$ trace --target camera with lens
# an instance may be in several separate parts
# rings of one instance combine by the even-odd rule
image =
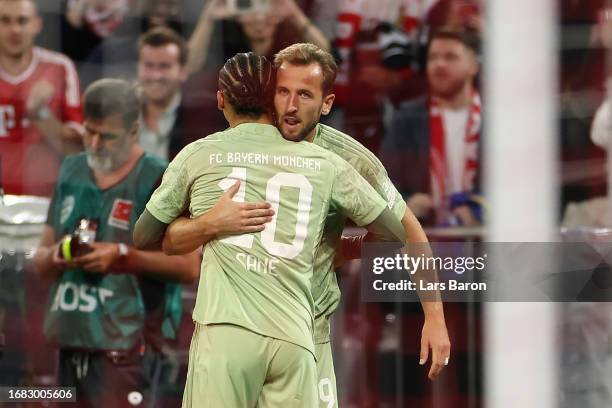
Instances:
[[[409,35],[404,31],[387,22],[383,22],[376,27],[377,37],[377,42],[382,54],[382,62],[383,66],[389,69],[397,69],[410,68],[414,70],[418,70],[425,66],[424,64],[428,38],[428,31],[425,27]]]

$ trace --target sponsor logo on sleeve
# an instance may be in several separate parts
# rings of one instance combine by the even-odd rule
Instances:
[[[387,204],[389,209],[393,209],[396,203],[397,198],[397,194],[395,189],[393,185],[389,179],[387,179],[383,184],[382,188],[383,188],[384,193],[387,200]]]

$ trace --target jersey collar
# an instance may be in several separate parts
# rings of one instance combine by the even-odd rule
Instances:
[[[270,138],[282,138],[282,136],[278,130],[275,126],[269,124],[251,123],[243,123],[233,128],[241,134],[241,136],[250,136],[259,138],[263,137]]]
[[[29,65],[21,74],[14,76],[9,74],[0,68],[0,79],[1,79],[13,85],[19,84],[31,76],[34,71],[37,67],[39,62],[40,56],[40,51],[39,47],[33,47],[33,54],[32,59]]]

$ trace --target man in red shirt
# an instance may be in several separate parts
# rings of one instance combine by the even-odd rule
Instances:
[[[0,148],[1,172],[0,181],[6,193],[49,196],[52,191],[63,154],[81,149],[81,123],[82,119],[79,82],[73,63],[64,55],[34,46],[34,39],[41,29],[42,23],[33,0],[0,0]]]

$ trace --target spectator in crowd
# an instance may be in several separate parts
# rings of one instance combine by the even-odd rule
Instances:
[[[70,25],[76,28],[88,27],[90,31],[100,38],[104,38],[110,35],[115,29],[121,25],[128,11],[130,4],[128,0],[71,0],[67,1],[66,18]]]
[[[565,188],[574,194],[565,193],[564,197],[563,208],[562,226],[569,228],[581,228],[585,227],[606,228],[609,224],[608,201],[605,189],[607,185],[606,167],[599,158],[591,158],[588,162],[584,160],[569,162],[565,163],[566,167],[562,173]],[[609,149],[612,133],[612,117],[609,98],[612,84],[611,78],[607,80],[608,95],[598,108],[590,125],[590,139],[596,147],[592,148],[600,155],[605,156],[599,148],[603,149],[606,153]],[[576,194],[577,187],[583,189],[582,194]],[[604,189],[596,181],[604,180]],[[577,146],[563,146],[568,150]],[[571,389],[565,392],[572,393]],[[584,131],[580,135],[584,137]]]
[[[140,133],[139,142],[145,151],[164,160],[170,160],[187,144],[197,139],[202,134],[200,129],[195,126],[187,126],[186,109],[183,102],[181,88],[187,77],[186,65],[188,58],[188,50],[185,41],[172,29],[164,27],[158,27],[150,30],[141,36],[138,46],[138,82],[141,87],[143,100],[140,121]]]
[[[425,98],[403,104],[398,111],[383,142],[381,156],[392,180],[407,201],[409,208],[421,219],[438,224],[449,224],[475,225],[480,222],[482,208],[477,194],[481,167],[480,153],[481,147],[481,106],[479,93],[473,84],[479,70],[477,37],[468,33],[442,28],[433,34],[428,51],[427,66],[427,77],[431,93]]]
[[[426,18],[426,24],[433,30],[443,27],[459,31],[465,30],[477,35],[482,36],[483,22],[481,14],[481,0],[437,0],[428,12]]]
[[[1,181],[6,193],[48,196],[52,192],[63,153],[78,151],[81,147],[81,111],[79,81],[73,63],[64,55],[35,46],[33,41],[43,26],[34,0],[0,0],[0,135]]]
[[[217,107],[216,93],[219,70],[227,60],[237,53],[251,51],[272,59],[274,54],[287,46],[297,42],[310,42],[328,51],[331,45],[327,39],[298,6],[294,0],[270,0],[270,7],[268,11],[260,12],[250,12],[237,14],[230,10],[224,0],[208,0],[201,11],[196,27],[188,42],[189,49],[188,70],[190,77],[183,96],[188,109],[187,120],[190,124],[197,123],[202,135],[212,134],[226,127],[225,119]]]
[[[385,130],[397,106],[402,102],[423,96],[426,92],[424,69],[428,39],[431,32],[442,25],[448,25],[455,29],[480,30],[479,0],[341,0],[337,21],[337,35],[334,45],[341,62],[339,75],[336,84],[337,108],[341,108],[342,115],[334,115],[339,125],[377,154]]]
[[[130,7],[132,2],[128,0],[68,0],[66,4],[65,14],[62,23],[62,51],[71,57],[77,64],[88,56],[103,40],[107,38],[124,23],[126,19],[130,18]]]
[[[310,20],[293,0],[270,0],[270,7],[268,11],[262,12],[257,11],[238,14],[233,14],[227,7],[224,0],[210,0],[205,4],[195,29],[189,41],[190,56],[188,66],[190,72],[196,72],[204,66],[208,57],[215,26],[222,31],[223,45],[222,59],[214,64],[217,69],[228,59],[237,53],[251,51],[257,54],[272,58],[274,54],[287,46],[297,42],[310,42],[325,50],[330,50],[330,43],[325,36]],[[215,24],[218,20],[222,24]]]
[[[143,0],[136,5],[134,1],[126,0],[125,1],[104,2],[103,10],[109,15],[114,9],[116,22],[105,24],[98,23],[79,26],[75,26],[68,9],[63,26],[63,39],[62,44],[64,52],[75,59],[83,83],[87,85],[101,77],[112,77],[130,80],[135,79],[137,60],[137,45],[140,35],[152,28],[162,26],[171,28],[182,35],[186,29],[182,13],[184,4],[183,0]],[[89,4],[94,4],[97,8],[99,1],[94,0],[81,0]],[[126,12],[121,3],[126,3],[131,6]]]
[[[311,19],[311,20],[320,30],[326,38],[331,39],[335,38],[336,32],[336,19],[339,7],[339,0],[306,0],[299,4],[301,7]]]
[[[341,127],[373,152],[377,154],[383,135],[385,113],[391,110],[398,101],[417,97],[425,92],[424,83],[419,76],[419,45],[422,41],[422,21],[433,0],[423,2],[412,0],[341,0],[337,20],[337,36],[334,42],[335,51],[340,59],[340,67],[334,91],[336,95],[336,125]],[[341,115],[337,116],[339,107]]]
[[[612,9],[606,0],[586,0],[579,2],[572,0],[560,0],[559,5],[560,30],[559,71],[559,131],[563,176],[561,194],[563,209],[569,204],[583,201],[606,194],[607,186],[604,167],[595,165],[583,166],[586,162],[594,163],[605,160],[604,152],[592,144],[586,136],[591,132],[591,123],[600,104],[607,98],[606,87],[606,79],[609,75],[609,50],[612,46]]]
[[[198,276],[199,258],[196,253],[169,257],[158,251],[138,250],[132,246],[132,232],[134,224],[164,172],[165,162],[144,152],[137,143],[138,133],[139,101],[134,89],[126,81],[105,79],[93,83],[84,94],[84,137],[85,153],[68,157],[64,160],[34,262],[35,267],[40,276],[55,280],[50,293],[44,328],[47,339],[60,348],[59,381],[60,386],[76,387],[78,406],[91,407],[119,407],[137,405],[154,406],[148,400],[154,401],[162,356],[160,352],[165,340],[174,336],[179,320],[181,304],[179,282],[193,282]],[[80,248],[75,245],[62,245],[62,238],[84,224],[88,227],[81,237],[90,237]]]

